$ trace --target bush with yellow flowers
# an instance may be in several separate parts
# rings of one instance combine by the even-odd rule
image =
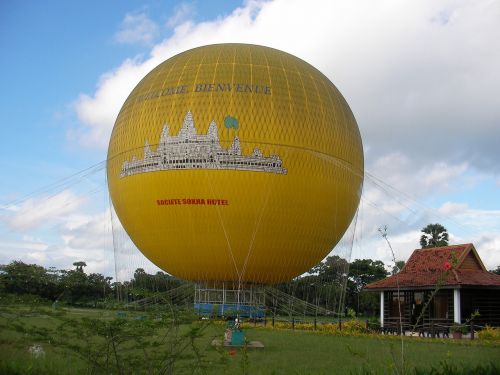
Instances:
[[[367,331],[366,326],[362,321],[353,319],[354,320],[349,320],[343,323],[342,327],[342,331],[347,334],[349,334],[368,333],[368,329]]]
[[[479,331],[478,335],[479,339],[488,340],[499,341],[500,339],[500,327],[493,327],[486,325],[486,327],[480,331]]]
[[[355,319],[343,321],[340,326],[338,323],[325,323],[317,322],[316,325],[312,322],[304,322],[300,321],[292,323],[292,321],[276,320],[274,323],[274,327],[270,324],[266,324],[265,328],[279,330],[291,330],[293,329],[301,331],[314,331],[325,334],[344,335],[350,335],[365,334],[369,333],[364,322]],[[249,328],[253,327],[253,323],[243,323],[241,328]]]

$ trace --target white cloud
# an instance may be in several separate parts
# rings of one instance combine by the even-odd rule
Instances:
[[[26,263],[35,263],[47,267],[55,267],[59,269],[71,269],[74,261],[85,261],[87,265],[86,272],[96,272],[114,276],[114,264],[113,243],[109,209],[107,211],[94,215],[72,214],[59,219],[53,227],[55,233],[51,232],[45,232],[46,240],[37,239],[24,235],[18,240],[0,241],[0,263],[7,263],[13,260],[20,260]],[[48,215],[45,220],[54,222],[54,216]]]
[[[468,209],[468,205],[466,204],[450,202],[445,202],[438,210],[439,213],[445,216],[454,216],[459,214],[463,214]]]
[[[7,207],[8,212],[3,219],[12,229],[24,231],[37,228],[54,220],[59,221],[64,219],[69,214],[79,209],[81,205],[85,202],[86,198],[77,196],[69,190],[65,190],[52,196],[45,196],[34,198],[29,198],[20,204]]]
[[[58,228],[61,241],[53,246],[49,249],[53,254],[52,258],[58,262],[63,268],[71,267],[72,263],[76,261],[85,261],[87,265],[86,271],[103,273],[107,275],[114,275],[114,263],[112,229],[110,219],[110,211],[109,210],[93,215],[74,215]]]
[[[105,149],[107,147],[110,133],[116,117],[122,105],[126,98],[135,86],[150,70],[156,66],[159,61],[152,60],[142,63],[138,60],[128,59],[115,71],[107,73],[101,77],[98,83],[96,91],[93,97],[82,93],[74,105],[75,110],[82,125],[80,128],[72,130],[69,135],[71,140],[76,140],[84,147]]]
[[[421,169],[418,176],[422,183],[428,190],[432,189],[436,189],[440,190],[444,189],[448,189],[455,184],[457,177],[463,175],[467,170],[467,163],[462,163],[458,165],[450,165],[444,162],[439,162],[428,167]]]
[[[0,241],[0,248],[5,249],[9,249],[10,252],[21,250],[21,249],[25,250],[42,251],[47,249],[48,245],[39,240],[23,238],[20,242],[10,241]]]
[[[484,234],[479,237],[474,243],[475,247],[485,266],[488,270],[492,270],[497,268],[500,264],[500,233],[494,234]]]
[[[64,243],[70,248],[82,250],[94,249],[101,251],[112,243],[110,225],[110,213],[108,211],[101,214],[89,216],[81,215],[75,218],[68,220],[59,230],[64,240]]]
[[[132,14],[134,13],[128,13],[123,20],[119,31],[114,36],[114,40],[119,43],[126,44],[142,43],[149,44],[153,42],[159,35],[159,27],[155,22],[148,18],[146,14],[142,13]]]
[[[182,24],[189,20],[195,13],[195,8],[193,4],[184,2],[177,6],[174,13],[167,21],[167,27],[174,28]]]
[[[424,164],[419,164],[419,162],[406,153],[398,151],[394,151],[377,158],[373,158],[369,166],[369,172],[386,183],[397,188],[402,191],[410,193],[415,197],[425,196],[428,192],[444,192],[456,187],[456,179],[464,176],[465,172],[469,170],[469,165],[465,162],[458,164],[452,164],[445,162],[432,162]],[[369,174],[368,178],[372,178]]]
[[[450,243],[473,243],[487,269],[493,269],[500,264],[500,227],[498,223],[500,223],[500,209],[484,210],[486,209],[475,209],[463,204],[459,204],[450,202],[447,202],[439,208],[440,213],[444,210],[450,210],[449,214],[450,220],[449,225],[454,229],[450,231]]]
[[[400,152],[392,152],[373,161],[371,170],[366,174],[361,204],[360,223],[367,234],[378,236],[377,229],[384,225],[389,225],[392,234],[402,234],[414,228],[421,228],[431,221],[440,221],[447,220],[453,213],[451,208],[458,209],[457,203],[450,203],[439,209],[434,209],[425,202],[431,197],[437,197],[459,191],[463,188],[463,181],[468,179],[468,173],[470,169],[466,164],[450,164],[439,162],[428,165],[422,165]]]
[[[457,213],[452,217],[463,227],[465,233],[471,233],[476,237],[483,233],[493,233],[495,232],[500,233],[500,226],[497,224],[500,223],[500,210],[484,210],[469,208],[461,212]],[[498,250],[500,253],[500,248]]]
[[[7,264],[14,260],[20,260],[29,264],[34,263],[39,265],[44,264],[47,259],[46,252],[49,246],[49,245],[40,240],[27,238],[23,238],[17,241],[14,240],[10,241],[0,241],[0,264]]]

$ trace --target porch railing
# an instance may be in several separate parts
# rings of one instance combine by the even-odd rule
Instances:
[[[412,332],[418,333],[419,337],[430,337],[434,338],[439,337],[449,337],[450,329],[455,323],[449,319],[426,319],[422,322],[418,324],[413,324],[407,319],[400,320],[397,316],[396,318],[385,318],[383,327],[379,327],[382,334],[392,334],[397,335],[401,333]],[[462,324],[467,327],[467,329],[471,336],[471,339],[474,339],[474,331],[485,327],[475,324],[473,320],[471,320],[466,323]]]

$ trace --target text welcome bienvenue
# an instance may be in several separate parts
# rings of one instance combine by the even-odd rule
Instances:
[[[194,92],[195,93],[218,92],[233,92],[245,94],[271,95],[271,87],[266,85],[249,84],[241,83],[198,83],[193,86],[183,85],[164,88],[143,94],[137,97],[137,101],[144,101],[167,96],[180,95]]]

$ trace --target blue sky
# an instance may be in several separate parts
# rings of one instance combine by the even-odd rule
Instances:
[[[453,243],[473,242],[489,269],[500,265],[500,105],[500,24],[500,1],[348,1],[255,0],[251,1],[151,1],[23,2],[5,1],[0,3],[0,80],[3,90],[0,111],[1,136],[0,141],[0,264],[16,259],[59,267],[69,267],[74,260],[86,260],[91,270],[113,274],[108,201],[102,165],[111,128],[125,96],[150,69],[176,53],[201,45],[222,42],[241,42],[267,45],[293,54],[315,65],[337,85],[348,101],[358,121],[365,148],[367,177],[353,257],[375,258],[390,262],[390,254],[375,230],[386,223],[399,259],[405,259],[418,244],[419,231],[428,222],[441,222],[449,229]],[[92,174],[80,172],[96,164]]]

